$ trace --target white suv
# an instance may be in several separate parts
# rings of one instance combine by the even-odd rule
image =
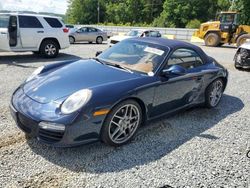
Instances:
[[[23,52],[32,51],[35,53],[40,54],[48,58],[53,58],[57,56],[59,52],[59,49],[63,49],[70,46],[68,36],[68,28],[66,28],[63,22],[58,17],[54,17],[45,15],[31,14],[9,13],[7,14],[0,14],[0,51],[4,51]]]

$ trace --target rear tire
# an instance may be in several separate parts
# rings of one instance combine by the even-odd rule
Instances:
[[[215,47],[219,46],[219,45],[221,42],[221,36],[220,38],[219,34],[215,33],[210,33],[206,35],[205,40],[205,44],[206,46]]]
[[[132,100],[127,100],[120,103],[113,108],[107,116],[102,126],[101,133],[101,140],[108,145],[117,147],[123,145],[127,143],[131,140],[142,123],[143,116],[142,114],[142,110],[140,106],[136,101]]]
[[[250,34],[244,34],[240,36],[237,40],[237,47],[239,47],[246,42],[247,39],[250,39]]]
[[[103,38],[99,36],[98,38],[97,36],[96,43],[98,44],[102,44],[103,40]]]
[[[46,58],[53,58],[57,57],[57,56],[59,52],[59,47],[58,43],[52,40],[47,40],[43,41],[40,47],[40,54]]]
[[[205,94],[205,106],[208,108],[212,108],[216,107],[219,103],[221,99],[224,89],[224,84],[223,80],[219,78],[220,79],[217,79],[210,84],[207,88]]]

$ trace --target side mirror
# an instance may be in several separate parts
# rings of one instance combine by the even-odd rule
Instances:
[[[186,74],[186,69],[183,67],[179,65],[174,65],[170,66],[168,69],[164,69],[162,72],[163,77],[164,76],[175,75],[177,76]]]
[[[101,51],[97,51],[95,56],[97,57],[98,56],[103,52]]]

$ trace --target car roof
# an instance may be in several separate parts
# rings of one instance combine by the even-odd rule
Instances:
[[[24,16],[28,16],[43,17],[47,17],[61,19],[61,17],[49,15],[43,14],[37,14],[33,13],[35,14],[29,13],[25,13],[15,12],[12,12],[8,13],[0,13],[0,15],[11,15],[16,16],[20,15]]]
[[[138,38],[125,39],[128,40],[133,40],[147,42],[153,44],[164,46],[170,48],[170,52],[176,49],[181,48],[187,48],[192,49],[198,53],[202,58],[204,61],[208,61],[209,57],[205,54],[203,50],[199,47],[190,43],[178,40],[175,40],[163,38],[159,37],[160,38],[152,37],[136,37]]]
[[[152,31],[159,32],[159,31],[152,29],[132,29],[129,31],[139,31],[139,32]]]

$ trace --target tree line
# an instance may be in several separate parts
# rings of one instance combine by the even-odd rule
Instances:
[[[242,24],[250,24],[250,0],[68,0],[69,4],[66,15],[66,22],[73,24],[95,24],[99,23],[109,25],[147,26],[163,27],[190,28],[194,28],[199,27],[200,23],[215,19],[216,13],[230,9],[239,11],[241,14],[241,20]]]

